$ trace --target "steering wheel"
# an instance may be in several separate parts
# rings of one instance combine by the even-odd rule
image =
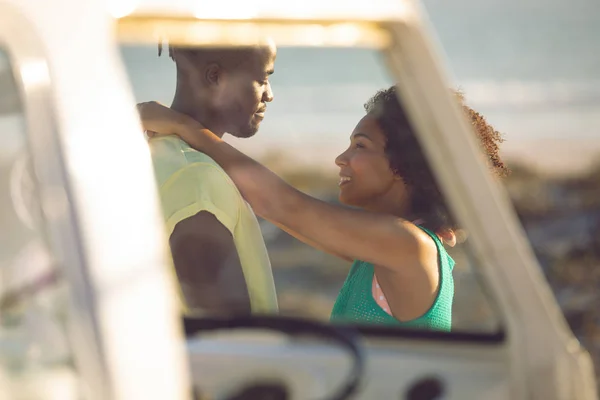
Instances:
[[[284,333],[290,336],[304,335],[319,337],[332,340],[343,347],[352,356],[352,368],[341,386],[324,400],[346,400],[357,390],[360,385],[364,370],[365,362],[356,331],[344,326],[331,325],[299,318],[280,316],[236,316],[223,318],[217,317],[188,318],[184,316],[184,329],[187,337],[203,332],[222,330],[251,329],[262,330],[264,329]]]

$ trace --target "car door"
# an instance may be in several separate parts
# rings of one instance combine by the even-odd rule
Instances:
[[[153,226],[153,207],[154,188],[150,169],[144,168],[144,157],[149,158],[144,151],[118,155],[97,150],[94,139],[102,129],[83,110],[92,111],[100,98],[94,88],[98,78],[89,67],[80,68],[81,58],[91,60],[93,51],[88,46],[99,33],[92,23],[78,33],[84,53],[70,49],[61,54],[61,43],[69,42],[73,27],[66,27],[62,10],[95,14],[94,4],[68,1],[45,5],[38,2],[0,2],[0,176],[1,210],[0,281],[0,397],[8,399],[53,399],[174,398],[187,396],[185,361],[178,328],[172,308],[171,282],[165,275],[163,246],[151,246],[161,238],[162,230],[144,228],[144,223]],[[133,154],[137,154],[141,171],[133,181],[127,177]],[[140,203],[129,211],[113,207],[118,198]],[[123,117],[116,115],[107,119],[123,123]],[[101,163],[92,160],[93,155],[106,159]],[[135,117],[131,115],[129,122],[136,129]],[[81,84],[87,81],[93,87],[86,89]]]
[[[377,2],[368,6],[347,4],[335,10],[334,2],[310,3],[302,12],[292,7],[257,6],[243,16],[237,15],[226,1],[210,10],[183,8],[173,11],[167,4],[143,3],[136,11],[118,20],[123,59],[137,101],[157,100],[169,104],[174,92],[174,66],[167,56],[158,60],[156,49],[159,39],[186,46],[242,45],[262,34],[272,36],[280,47],[272,84],[276,96],[271,108],[273,121],[266,120],[256,140],[227,139],[280,173],[297,187],[334,202],[326,173],[310,162],[328,156],[332,167],[334,149],[344,150],[343,136],[336,129],[349,133],[353,126],[349,115],[359,118],[361,106],[375,90],[397,83],[401,102],[409,115],[450,209],[468,233],[468,239],[452,253],[461,263],[456,269],[455,322],[452,333],[418,332],[374,326],[360,326],[368,356],[368,368],[359,398],[541,398],[596,398],[590,358],[575,340],[557,306],[502,185],[491,177],[478,152],[478,145],[449,89],[450,85],[424,16],[416,3]],[[296,398],[321,398],[340,384],[347,369],[343,354],[328,346],[231,337],[189,339],[194,387],[210,395],[229,396],[237,386],[253,381],[285,380]],[[282,313],[325,320],[346,271],[339,261],[301,246],[264,222]]]

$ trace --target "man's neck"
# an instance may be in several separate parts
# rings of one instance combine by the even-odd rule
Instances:
[[[186,101],[182,100],[176,93],[170,108],[176,111],[187,115],[203,125],[216,135],[216,136],[221,137],[223,136],[225,132],[220,126],[220,124],[216,123],[212,117],[206,112],[206,108],[202,107],[194,107],[190,106],[191,102]]]

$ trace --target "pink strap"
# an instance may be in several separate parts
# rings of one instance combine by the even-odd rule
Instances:
[[[385,296],[377,280],[375,272],[373,276],[372,287],[372,293],[373,297],[376,302],[384,311],[390,315],[392,315],[389,305]]]

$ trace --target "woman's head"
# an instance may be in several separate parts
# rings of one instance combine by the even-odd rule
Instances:
[[[393,213],[408,218],[423,219],[423,225],[431,229],[451,228],[455,225],[445,204],[444,198],[439,190],[432,172],[404,111],[398,101],[395,86],[376,93],[365,105],[366,114],[357,125],[352,134],[350,147],[335,160],[340,168],[340,201],[346,204],[376,211]],[[509,171],[498,155],[498,145],[502,140],[501,135],[489,125],[481,115],[463,104],[463,97],[458,92],[456,95],[473,126],[496,173],[503,176]]]
[[[340,191],[339,198],[342,203],[374,211],[389,213],[397,215],[404,215],[408,209],[405,200],[409,197],[408,188],[399,174],[394,173],[390,166],[390,160],[387,154],[388,141],[386,135],[378,121],[372,114],[367,113],[358,123],[352,133],[349,148],[336,158],[336,163],[340,169],[340,179],[339,183]]]

